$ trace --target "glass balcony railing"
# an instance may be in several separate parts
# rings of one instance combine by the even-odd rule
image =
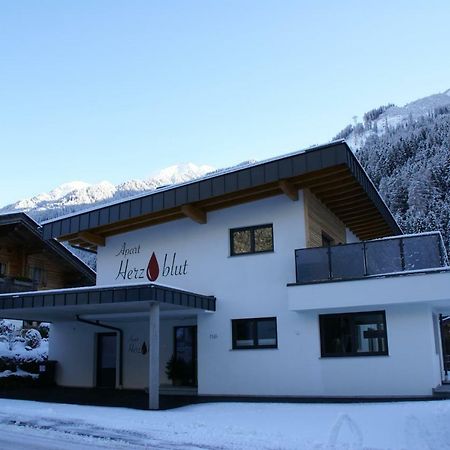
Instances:
[[[328,281],[359,279],[370,276],[416,271],[447,267],[448,263],[447,255],[441,236],[439,232],[410,235],[325,247],[299,249],[295,251],[296,267],[296,284],[303,284]]]

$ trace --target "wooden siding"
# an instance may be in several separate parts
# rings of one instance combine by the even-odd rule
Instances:
[[[40,253],[40,254],[27,255],[26,264],[27,268],[31,268],[36,267],[44,270],[44,278],[42,283],[38,285],[38,289],[51,289],[62,288],[68,285],[68,278],[65,268],[63,268],[61,262],[59,261],[52,255]],[[25,276],[30,276],[28,272]]]
[[[346,228],[343,222],[338,219],[336,215],[331,212],[325,205],[318,200],[316,196],[309,191],[309,189],[304,189],[305,219],[306,241],[307,247],[318,247],[322,246],[322,234],[323,232],[331,238],[332,238],[335,244],[346,242]]]
[[[7,265],[6,275],[10,277],[20,276],[24,276],[23,254],[22,250],[18,249],[13,246],[4,238],[0,238],[0,262]]]

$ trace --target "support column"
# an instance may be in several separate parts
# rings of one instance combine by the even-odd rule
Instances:
[[[150,304],[149,319],[149,369],[148,373],[149,377],[149,409],[154,410],[159,409],[159,387],[160,383],[159,368],[159,364],[160,356],[159,358],[160,316],[160,308],[159,303],[155,302]]]

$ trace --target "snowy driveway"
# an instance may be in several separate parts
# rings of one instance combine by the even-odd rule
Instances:
[[[52,417],[54,415],[29,415],[25,413],[18,416],[6,414],[0,414],[0,449],[15,449],[19,448],[40,449],[54,449],[77,450],[84,449],[88,446],[92,449],[168,449],[216,449],[216,446],[193,446],[188,442],[179,442],[157,438],[150,432],[141,432],[113,427],[103,427],[89,421],[77,419],[64,419]],[[120,421],[121,411],[126,414],[129,410],[117,410],[116,420]]]
[[[62,449],[67,450],[96,449],[160,449],[175,450],[282,449],[311,450],[379,450],[384,449],[419,450],[450,449],[450,401],[355,404],[280,404],[258,403],[217,403],[194,405],[167,411],[150,412],[121,408],[112,408],[57,404],[0,399],[0,449]]]

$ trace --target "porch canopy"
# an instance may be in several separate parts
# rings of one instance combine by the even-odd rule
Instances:
[[[209,311],[216,311],[216,297],[203,295],[166,286],[148,283],[139,285],[117,286],[95,286],[53,290],[24,292],[16,293],[0,294],[0,317],[9,319],[47,321],[72,319],[78,315],[87,315],[122,313],[136,313],[148,311],[148,303],[158,303],[162,311],[176,311],[190,309]]]
[[[148,317],[149,323],[149,409],[159,409],[159,366],[160,314],[166,315],[193,314],[216,310],[216,299],[212,296],[203,295],[156,284],[143,284],[145,285],[88,287],[6,294],[0,294],[0,317],[4,318],[22,320],[54,321],[63,320],[79,320],[100,326],[114,328],[106,325],[105,321],[111,320],[118,316],[125,317],[130,316]],[[122,335],[120,331],[120,361],[123,350]],[[120,363],[119,371],[123,370]]]

